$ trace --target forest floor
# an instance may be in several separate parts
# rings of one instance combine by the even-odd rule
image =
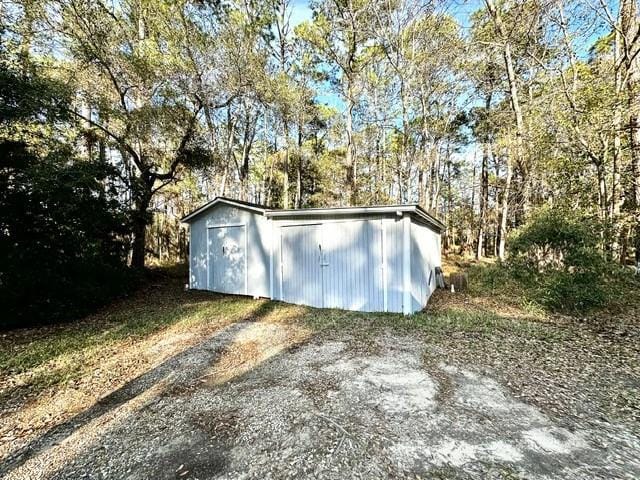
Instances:
[[[247,298],[182,290],[183,277],[158,275],[148,286],[92,316],[68,325],[7,332],[0,336],[0,477],[9,479],[92,478],[186,479],[225,478],[430,478],[453,479],[488,478],[640,478],[640,322],[632,302],[624,315],[603,314],[581,319],[545,315],[486,294],[436,292],[425,312],[407,317],[315,309]]]

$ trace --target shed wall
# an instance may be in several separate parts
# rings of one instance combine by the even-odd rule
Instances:
[[[385,219],[385,232],[386,240],[385,245],[387,266],[387,290],[388,306],[387,311],[392,312],[403,312],[403,306],[403,258],[402,247],[403,229],[401,217],[397,217]]]
[[[259,213],[227,205],[217,205],[204,212],[192,221],[190,227],[190,288],[204,290],[208,289],[207,283],[208,275],[207,267],[208,263],[207,229],[214,227],[236,225],[245,225],[247,233],[247,250],[246,254],[247,268],[247,295],[269,297],[270,293],[269,284],[269,270],[270,242],[271,238],[268,220]],[[244,288],[234,293],[245,294]]]
[[[403,312],[403,217],[396,215],[361,215],[290,218],[268,218],[259,213],[220,203],[192,220],[190,231],[190,288],[208,290],[208,242],[207,229],[226,225],[245,225],[246,231],[247,291],[248,295],[293,301],[285,294],[297,288],[295,302],[309,305],[367,311]],[[410,292],[410,312],[418,311],[423,308],[435,288],[435,267],[441,265],[440,250],[440,235],[427,226],[412,219],[410,226]],[[297,242],[311,249],[312,262],[296,262],[296,270],[284,270],[291,278],[283,278],[282,258],[283,232],[286,228],[297,237],[289,236],[288,245]],[[319,243],[323,245],[325,258],[322,263],[327,263],[319,281],[317,265],[311,265],[318,254],[316,248]],[[322,296],[307,299],[303,293],[311,287],[322,290]],[[288,253],[289,262],[299,254]],[[305,263],[313,270],[306,271]],[[245,294],[243,289],[236,294]]]
[[[441,236],[425,225],[412,221],[411,226],[411,287],[412,311],[419,311],[424,307],[436,287],[435,272],[435,267],[441,266],[441,253],[440,246]]]
[[[324,246],[327,256],[327,266],[320,286],[324,289],[324,306],[331,308],[342,308],[365,311],[384,311],[385,300],[384,284],[386,279],[386,312],[402,312],[402,226],[401,217],[395,216],[387,217],[366,215],[345,217],[338,215],[332,217],[287,219],[281,218],[273,218],[273,243],[274,247],[273,268],[273,298],[286,301],[288,282],[286,276],[290,269],[282,266],[282,248],[287,248],[287,242],[282,242],[283,231],[294,228],[298,230],[306,228],[318,230],[318,224],[324,238],[317,238]],[[315,271],[306,271],[302,261],[294,275],[301,283],[318,275],[314,266],[310,267]],[[314,296],[307,304],[318,306],[320,301]],[[301,284],[300,291],[305,290]]]

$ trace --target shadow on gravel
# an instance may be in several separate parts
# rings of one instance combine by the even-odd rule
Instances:
[[[96,402],[93,406],[51,429],[10,455],[0,466],[0,477],[4,477],[20,467],[28,461],[60,443],[94,420],[118,408],[154,387],[174,372],[184,368],[184,363],[199,350],[206,348],[206,344],[213,343],[220,339],[224,339],[215,349],[211,350],[211,356],[207,362],[203,362],[195,368],[189,362],[189,378],[196,379],[219,360],[226,347],[232,343],[239,333],[254,322],[258,322],[274,310],[275,306],[272,302],[266,302],[259,305],[237,322],[222,329],[198,343],[171,357],[152,369],[126,383],[121,387]]]

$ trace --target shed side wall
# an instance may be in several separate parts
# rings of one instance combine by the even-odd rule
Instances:
[[[422,224],[412,221],[411,228],[411,287],[412,311],[419,311],[424,307],[436,287],[435,274],[435,267],[441,266],[440,234],[435,232],[430,228]]]
[[[207,290],[207,263],[206,232],[206,215],[203,215],[190,223],[190,249],[189,289]]]
[[[190,225],[190,288],[207,290],[207,228],[228,225],[246,225],[247,233],[247,294],[254,296],[269,297],[269,261],[271,237],[268,221],[264,216],[258,213],[227,205],[221,204],[215,206],[198,216]],[[235,293],[245,294],[244,290]]]
[[[403,260],[403,232],[402,217],[397,217],[385,219],[386,253],[387,299],[389,312],[403,312]]]

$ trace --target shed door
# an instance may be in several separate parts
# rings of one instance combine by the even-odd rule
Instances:
[[[324,224],[323,244],[324,256],[322,270],[324,303],[324,307],[361,311],[384,311],[382,233],[380,220],[365,220],[331,223]]]
[[[208,288],[217,292],[235,294],[246,294],[246,263],[245,226],[230,226],[208,228],[209,255],[208,272],[209,277]]]
[[[282,257],[283,301],[313,306],[363,311],[384,311],[382,236],[381,221],[367,221],[330,222],[320,225],[311,225],[289,226],[282,228]]]
[[[288,226],[282,228],[281,246],[282,252],[282,278],[283,300],[291,303],[322,307],[321,248],[322,237],[321,225],[306,225],[302,226]]]

